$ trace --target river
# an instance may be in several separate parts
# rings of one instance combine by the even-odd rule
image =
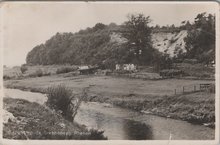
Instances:
[[[80,124],[84,124],[89,128],[93,128],[97,129],[104,130],[104,135],[108,137],[108,139],[113,140],[166,140],[170,139],[175,140],[207,140],[214,139],[215,134],[215,130],[201,125],[197,125],[189,123],[185,121],[178,120],[140,113],[135,111],[129,110],[103,103],[91,102],[82,103],[74,120]],[[31,102],[36,102],[42,104],[47,100],[45,95],[40,93],[35,93],[23,91],[15,89],[4,89],[5,97],[18,98],[27,100]]]

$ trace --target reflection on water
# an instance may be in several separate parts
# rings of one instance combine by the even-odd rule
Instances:
[[[153,139],[153,136],[151,127],[145,123],[143,123],[129,119],[125,118],[124,113],[126,112],[120,112],[116,113],[113,111],[116,111],[115,108],[106,108],[101,105],[98,105],[98,103],[89,103],[85,104],[82,104],[82,105],[76,116],[75,121],[81,124],[83,124],[89,127],[98,129],[106,131],[104,133],[104,135],[108,137],[108,139],[115,139],[119,140],[123,139],[134,140],[140,140]],[[106,111],[111,111],[107,113]]]
[[[177,120],[151,115],[147,115],[143,114],[133,111],[116,107],[108,107],[104,104],[92,102],[88,103],[83,103],[80,108],[76,116],[75,121],[81,124],[83,124],[89,127],[104,130],[104,135],[108,137],[108,139],[113,140],[166,140],[170,139],[177,140],[201,140],[214,139],[214,129],[208,128],[200,125],[196,125],[188,123],[184,121]]]
[[[149,139],[147,140],[153,139],[153,137],[152,130],[150,126],[145,124],[146,123],[141,123],[136,121],[130,120],[124,120],[123,125],[123,131],[124,131],[126,135],[126,139],[131,140],[144,140]]]

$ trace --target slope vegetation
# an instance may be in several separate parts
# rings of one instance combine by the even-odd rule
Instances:
[[[85,30],[82,30],[77,33],[58,33],[44,43],[33,48],[28,54],[26,60],[27,64],[31,64],[35,65],[40,64],[40,65],[63,64],[72,64],[79,65],[88,64],[92,65],[105,63],[109,66],[118,62],[122,59],[127,49],[124,45],[128,40],[122,36],[122,30],[121,26],[114,25],[110,25],[101,27],[96,26]],[[183,30],[179,32],[153,32],[152,37],[153,47],[161,52],[165,52],[173,56],[175,50],[178,46],[185,51],[184,49],[185,45],[183,39],[187,36],[187,32]]]

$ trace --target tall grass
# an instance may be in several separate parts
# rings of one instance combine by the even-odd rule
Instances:
[[[53,109],[57,111],[61,111],[61,114],[65,116],[67,112],[68,107],[70,103],[73,98],[72,90],[68,88],[64,85],[59,85],[57,86],[52,86],[47,88],[47,95],[48,101],[47,99],[46,105]]]
[[[71,112],[69,112],[73,115],[71,115],[72,119],[74,119],[80,106],[81,102],[86,100],[87,97],[88,99],[88,94],[87,93],[89,88],[87,87],[88,88],[84,88],[81,94],[77,95],[76,95],[75,99],[70,102],[69,109]]]
[[[73,121],[74,118],[77,113],[77,111],[81,103],[87,96],[87,88],[83,90],[83,91],[80,95],[76,95],[71,92],[73,91],[64,85],[60,84],[60,85],[49,87],[47,90],[47,95],[48,101],[47,99],[46,105],[55,110],[59,112],[67,119],[71,121]]]

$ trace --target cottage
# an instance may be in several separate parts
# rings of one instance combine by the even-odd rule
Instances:
[[[119,65],[121,64],[116,64],[116,70],[123,70],[132,71],[136,70],[136,66],[133,64],[127,64]]]

